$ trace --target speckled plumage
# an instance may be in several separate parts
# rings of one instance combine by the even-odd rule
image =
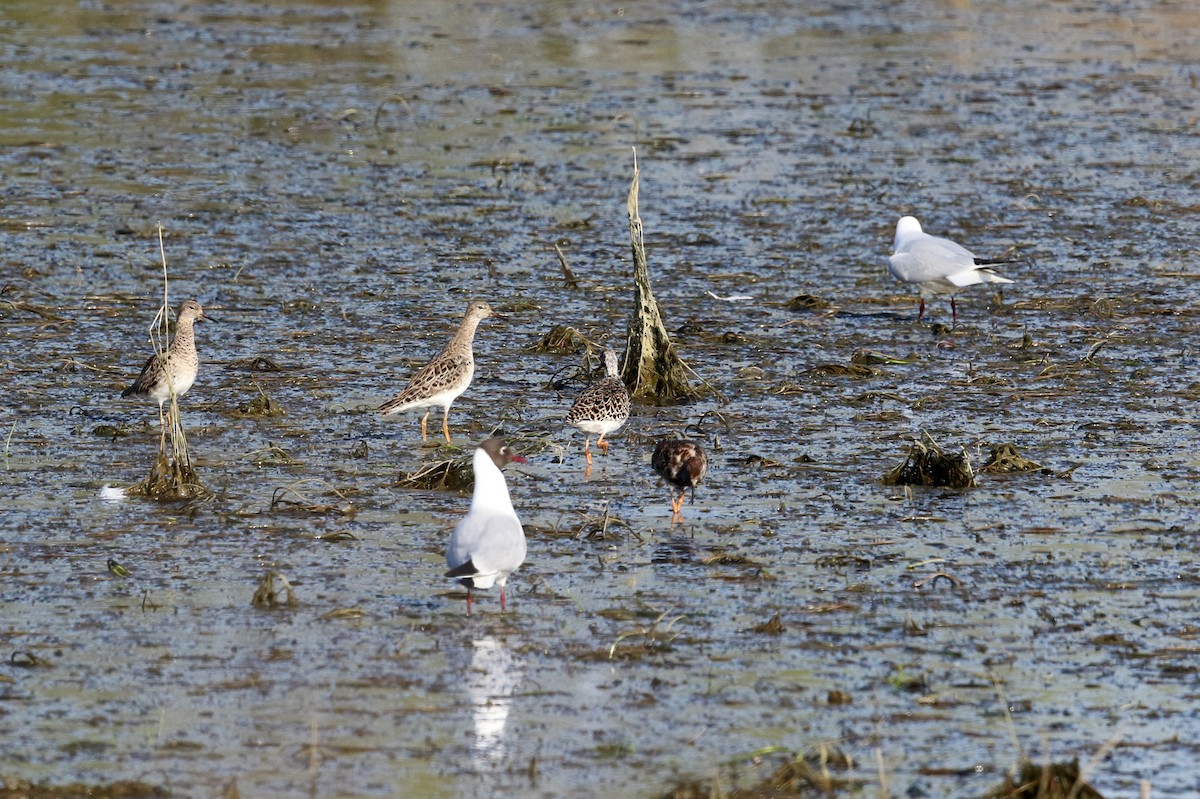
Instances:
[[[628,390],[619,376],[616,352],[611,348],[606,348],[604,353],[606,370],[606,376],[581,392],[566,417],[566,422],[585,433],[585,455],[588,465],[592,463],[590,440],[591,434],[598,434],[597,446],[607,455],[608,443],[603,437],[620,428],[628,419],[631,409],[631,402]]]
[[[477,300],[470,303],[456,334],[441,352],[417,371],[403,390],[390,400],[381,405],[378,410],[382,415],[389,415],[412,409],[443,407],[443,431],[447,444],[451,441],[448,425],[448,414],[453,401],[466,391],[472,380],[474,372],[473,341],[479,322],[495,314],[487,302]],[[421,422],[422,442],[427,441],[427,422],[430,411],[426,410]]]
[[[456,525],[447,547],[446,558],[448,569],[445,576],[458,581],[468,588],[467,611],[471,612],[471,589],[499,586],[502,611],[506,606],[505,586],[508,576],[524,562],[527,547],[522,525],[512,505],[502,468],[511,461],[525,463],[525,458],[515,454],[497,437],[481,442],[473,455],[474,485],[471,505],[467,515]]]
[[[700,445],[691,440],[658,440],[653,453],[651,463],[652,467],[669,485],[673,517],[680,517],[686,491],[690,488],[694,504],[695,488],[707,471],[707,457]],[[674,493],[674,488],[679,488],[680,492],[677,500]]]
[[[170,398],[172,390],[177,398],[186,393],[194,383],[198,373],[199,360],[195,342],[194,325],[195,321],[213,321],[195,300],[187,300],[180,308],[177,319],[175,336],[166,351],[153,355],[147,360],[139,375],[131,385],[122,392],[122,397],[135,396],[148,397],[158,402],[161,418],[163,405]]]

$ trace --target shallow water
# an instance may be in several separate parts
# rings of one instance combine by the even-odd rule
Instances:
[[[610,11],[580,4],[278,2],[6,4],[0,10],[0,161],[3,165],[5,531],[0,546],[0,774],[51,784],[139,779],[185,795],[214,795],[235,779],[244,796],[654,796],[682,778],[714,775],[764,746],[838,745],[874,797],[882,774],[892,795],[981,796],[1019,755],[1087,761],[1111,746],[1091,778],[1105,796],[1133,796],[1144,779],[1162,796],[1194,790],[1197,559],[1195,280],[1197,13],[1181,2],[1048,5],[919,2],[796,9],[786,3],[647,3]],[[476,383],[450,416],[456,444],[467,448],[494,429],[555,442],[508,477],[530,539],[530,559],[510,584],[510,612],[484,594],[472,618],[443,574],[442,546],[467,497],[398,487],[397,478],[439,455],[420,448],[416,415],[380,419],[370,411],[443,344],[472,296],[507,314],[480,326]],[[654,290],[684,358],[723,396],[676,407],[640,406],[586,483],[578,438],[559,423],[580,385],[550,386],[581,359],[531,351],[553,324],[570,324],[598,342],[623,338],[631,288],[625,206],[635,144]],[[182,405],[193,456],[213,500],[185,505],[103,501],[101,487],[143,478],[159,440],[153,406],[117,399],[150,350],[145,335],[162,292],[156,225],[164,226],[172,305],[194,295],[219,322],[199,329],[204,370]],[[984,255],[1019,255],[1004,293],[964,292],[953,334],[914,324],[915,302],[884,270],[896,218],[905,212]],[[922,430],[981,465],[992,445],[1012,443],[1052,473],[982,477],[968,492],[884,488],[879,481]],[[647,463],[654,438],[687,430],[708,445],[714,466],[676,527]],[[859,378],[812,372],[863,347],[918,360]],[[286,574],[300,603],[295,610],[256,610],[249,601],[266,569]],[[238,415],[262,390],[284,411],[267,419]],[[583,286],[566,288],[550,245],[558,242]],[[799,293],[830,303],[814,311],[787,308]],[[13,654],[30,652],[48,665],[23,669]],[[778,612],[782,635],[754,631]],[[122,580],[105,569],[111,557],[133,571]]]

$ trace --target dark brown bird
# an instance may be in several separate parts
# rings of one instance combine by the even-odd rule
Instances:
[[[686,491],[691,488],[693,504],[695,488],[705,474],[707,467],[707,457],[700,445],[692,440],[659,440],[655,447],[651,463],[655,471],[668,483],[674,519],[680,517]],[[677,486],[681,490],[676,499],[674,490]]]

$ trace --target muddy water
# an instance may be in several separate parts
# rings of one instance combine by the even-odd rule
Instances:
[[[653,2],[616,10],[555,3],[13,3],[0,10],[3,200],[4,525],[0,548],[0,774],[50,784],[137,779],[185,795],[215,795],[235,779],[243,796],[654,796],[682,777],[755,775],[744,755],[762,747],[839,746],[871,795],[980,796],[1019,756],[1098,759],[1091,780],[1107,795],[1181,795],[1196,786],[1197,438],[1195,214],[1197,15],[1182,4],[901,3],[875,7]],[[380,420],[370,411],[438,348],[476,295],[507,314],[480,327],[476,384],[451,415],[456,445],[467,447],[496,428],[534,443],[535,458],[508,477],[531,540],[529,561],[512,582],[509,614],[484,595],[473,618],[443,578],[442,545],[467,497],[398,487],[397,477],[445,454],[420,448],[416,416]],[[633,144],[642,170],[642,210],[658,296],[683,356],[721,394],[681,407],[640,407],[586,483],[577,438],[559,424],[577,386],[549,387],[580,358],[531,351],[553,324],[573,325],[598,342],[621,337],[631,295],[625,213]],[[145,333],[162,293],[157,224],[164,226],[172,303],[195,296],[219,322],[199,329],[204,371],[182,403],[194,458],[213,499],[186,505],[101,500],[100,489],[144,477],[158,439],[153,407],[117,398],[148,352]],[[1019,257],[1004,293],[964,292],[952,334],[914,323],[915,302],[884,273],[894,222],[903,212],[985,254]],[[993,444],[1012,443],[1049,473],[982,477],[968,492],[889,489],[878,481],[923,431],[981,464]],[[687,430],[710,447],[714,468],[677,527],[647,465],[653,438]],[[291,580],[295,610],[255,610],[249,599],[268,568]],[[917,358],[861,377],[827,373],[861,348]],[[263,391],[284,413],[266,418],[238,414]],[[568,289],[549,245],[558,242],[582,283]],[[820,299],[815,310],[787,306],[800,293]],[[946,303],[933,304],[928,321],[949,322]],[[778,613],[782,634],[758,627]]]

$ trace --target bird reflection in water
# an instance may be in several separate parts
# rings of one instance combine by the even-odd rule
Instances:
[[[504,760],[510,753],[510,742],[505,733],[514,690],[523,678],[524,663],[493,636],[488,635],[474,641],[474,650],[466,681],[468,695],[471,703],[475,737],[473,749],[474,760],[477,766],[494,765]]]

